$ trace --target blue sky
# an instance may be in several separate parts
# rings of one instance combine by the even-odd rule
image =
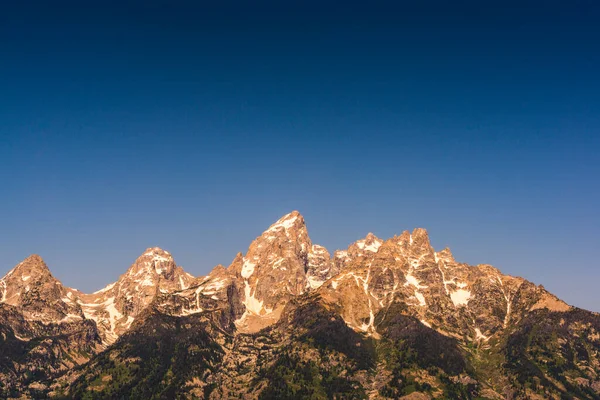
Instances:
[[[178,263],[195,275],[205,274],[217,263],[227,264],[277,218],[296,208],[305,216],[312,240],[334,251],[372,232],[384,238],[418,227],[427,228],[435,248],[450,247],[461,262],[493,264],[505,273],[522,276],[544,286],[571,304],[600,312],[600,294],[596,288],[600,273],[597,257],[600,234],[600,77],[600,7],[593,1],[503,3],[496,6],[474,2],[452,3],[430,1],[421,5],[309,2],[300,4],[229,2],[208,5],[201,2],[108,2],[96,8],[77,2],[24,2],[19,5],[4,5],[0,17],[0,218],[0,276],[32,252],[40,254],[63,284],[92,292],[115,280],[146,247],[159,246],[171,251]]]

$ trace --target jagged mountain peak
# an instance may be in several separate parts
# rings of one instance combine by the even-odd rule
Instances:
[[[155,261],[169,262],[173,262],[173,257],[170,252],[166,251],[159,247],[150,247],[145,250],[135,261],[146,261],[150,260]]]
[[[130,267],[126,274],[127,276],[136,275],[145,275],[149,274],[154,275],[156,274],[170,280],[173,278],[174,272],[176,265],[172,255],[168,252],[158,247],[152,247],[145,250],[134,262]]]
[[[42,257],[40,255],[36,254],[31,254],[31,255],[25,258],[20,264],[41,264],[45,266],[46,266],[44,261]]]
[[[296,210],[294,210],[284,215],[276,221],[273,225],[284,223],[285,221],[289,221],[289,223],[293,223],[294,221],[298,219],[302,222],[304,222],[304,219],[300,212]]]
[[[197,280],[201,282],[206,279],[219,279],[226,278],[232,276],[234,276],[229,269],[221,264],[219,264],[213,268],[207,276],[199,279]]]
[[[357,242],[353,243],[361,250],[367,251],[375,253],[384,242],[372,233],[370,231],[365,238],[357,241]]]
[[[137,287],[142,286],[147,287],[151,287],[157,290],[161,289],[166,290],[163,286],[168,285],[180,288],[188,287],[190,282],[196,278],[185,272],[182,267],[177,265],[171,253],[159,247],[150,247],[141,254],[115,284],[120,287],[124,285],[130,286],[133,282]]]
[[[231,263],[226,269],[229,271],[233,271],[233,272],[237,271],[239,273],[240,268],[243,263],[244,255],[242,252],[238,252],[234,258]]]
[[[212,275],[214,273],[221,273],[227,270],[227,268],[221,264],[218,264],[213,268],[209,274],[210,275]]]
[[[38,279],[45,276],[51,275],[50,271],[42,257],[36,254],[32,254],[26,258],[21,262],[15,266],[12,270],[8,272],[4,279],[15,276],[20,276],[24,282],[30,279]]]
[[[415,228],[412,233],[410,237],[410,242],[409,247],[414,254],[422,255],[427,254],[433,258],[434,250],[430,242],[429,236],[427,230],[423,228]]]
[[[43,259],[38,254],[33,254],[15,266],[0,282],[0,303],[5,303],[19,308],[27,320],[41,321],[45,323],[68,322],[82,318],[81,310],[75,301],[77,291],[63,286],[61,282],[53,276]]]
[[[156,255],[165,257],[173,259],[172,258],[171,253],[159,247],[148,247],[144,252],[141,256],[141,257],[146,256],[156,256]]]
[[[413,240],[413,243],[421,242],[425,242],[429,245],[429,238],[427,230],[424,228],[417,227],[416,229],[415,227],[411,235],[411,236]]]
[[[250,260],[257,260],[264,257],[262,255],[273,253],[281,253],[280,256],[302,255],[306,256],[312,246],[308,233],[304,219],[298,211],[294,211],[280,218],[251,243],[247,252],[243,259],[246,264]]]
[[[159,295],[189,288],[197,279],[184,271],[182,267],[177,266],[171,253],[158,247],[150,247],[143,252],[117,281],[92,294],[80,294],[80,303],[86,318],[94,320],[98,326],[104,342],[109,345],[114,342],[118,336],[127,331],[137,316],[141,312]]]
[[[371,240],[369,241],[376,240],[378,239],[376,235],[375,235],[371,232],[370,232],[366,235],[365,240]]]
[[[277,320],[285,304],[291,297],[301,294],[309,288],[320,284],[327,275],[326,271],[330,262],[329,254],[321,247],[314,248],[308,234],[304,219],[299,212],[293,211],[279,219],[251,243],[246,254],[240,258],[239,254],[228,269],[242,279],[244,304],[246,311],[236,323],[239,329],[251,331],[264,326],[268,318],[272,322]],[[265,317],[260,323],[255,324],[255,316]]]
[[[451,251],[448,247],[447,247],[442,250],[438,252],[435,253],[436,260],[441,260],[447,263],[452,263],[456,262]]]
[[[0,281],[0,302],[6,302],[10,304],[18,304],[22,302],[22,294],[28,292],[32,288],[42,283],[46,283],[50,287],[62,285],[51,273],[48,267],[42,258],[38,254],[33,254],[23,260],[7,273]]]
[[[414,246],[431,248],[428,232],[425,228],[415,228],[412,233],[407,230],[403,231],[400,235],[395,237],[399,245],[403,247],[414,247]]]
[[[339,250],[335,251],[333,259],[337,271],[346,268],[353,259],[371,258],[378,252],[380,247],[384,244],[384,241],[373,234],[370,231],[364,238],[350,244],[346,250]]]
[[[285,253],[286,255],[297,254],[307,254],[312,246],[306,227],[304,219],[296,210],[279,219],[251,243],[245,255],[239,252],[230,267],[235,269],[239,265],[244,264],[248,265],[248,260],[258,260],[266,254],[275,253]],[[250,261],[251,264],[256,262]]]
[[[262,235],[269,234],[273,234],[279,232],[286,232],[289,230],[295,230],[306,229],[305,221],[302,215],[297,211],[293,211],[285,215],[279,219],[266,230]]]
[[[412,244],[412,237],[411,233],[407,230],[404,230],[400,235],[396,237],[399,245],[403,246],[407,246],[411,244]]]

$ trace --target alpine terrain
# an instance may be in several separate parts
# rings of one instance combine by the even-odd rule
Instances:
[[[384,240],[371,234],[334,253],[311,241],[304,219],[296,210],[278,220],[252,242],[246,252],[237,254],[229,266],[217,265],[206,277],[195,277],[183,271],[168,251],[149,247],[117,281],[90,295],[62,285],[52,274],[40,256],[31,255],[0,279],[0,398],[113,399],[463,399],[600,399],[600,314],[572,307],[539,286],[522,278],[505,275],[489,264],[469,265],[456,261],[448,248],[438,251],[431,247],[427,231],[420,228]]]

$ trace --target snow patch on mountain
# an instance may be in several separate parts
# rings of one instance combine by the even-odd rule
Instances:
[[[380,247],[382,245],[382,241],[378,240],[375,240],[374,242],[367,245],[365,239],[358,241],[357,240],[356,244],[359,249],[368,251],[373,252],[377,252],[377,251]]]
[[[489,337],[482,334],[482,333],[479,328],[475,328],[475,339],[477,340],[481,340],[485,341],[489,340]]]
[[[426,306],[427,304],[424,295],[420,292],[416,290],[415,289],[414,295],[418,301],[420,306]]]
[[[245,281],[244,291],[245,295],[245,299],[243,303],[246,307],[246,310],[256,315],[260,315],[270,312],[263,307],[264,302],[258,299],[253,295],[256,293],[252,293],[251,288],[247,281]]]
[[[292,228],[295,224],[296,220],[299,219],[297,215],[288,214],[279,220],[268,229],[264,233],[270,232],[274,232],[281,229],[285,229],[286,230]]]
[[[455,291],[450,294],[452,302],[453,302],[455,306],[462,306],[467,305],[469,300],[471,296],[471,292],[467,290],[463,289],[460,289]]]
[[[307,279],[309,287],[312,289],[316,289],[323,285],[324,281],[312,276],[309,276]]]
[[[255,263],[249,261],[244,258],[244,261],[241,272],[241,276],[246,279],[248,279],[254,272],[256,265]]]
[[[110,290],[115,286],[116,282],[108,285],[102,289],[99,290],[93,293],[94,294],[98,294],[106,292]]]

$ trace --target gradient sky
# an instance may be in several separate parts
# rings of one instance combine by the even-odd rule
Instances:
[[[305,217],[312,240],[334,251],[372,232],[383,238],[424,226],[437,250],[449,245],[460,262],[493,264],[503,272],[533,280],[573,305],[600,311],[598,250],[600,242],[600,6],[597,1],[477,2],[434,1],[381,3],[303,2],[112,2],[39,2],[25,1],[0,6],[0,276],[31,253],[40,254],[63,284],[92,292],[115,280],[150,245],[172,251],[178,264],[194,275],[204,275],[217,263],[228,265],[238,251],[245,252],[251,241],[282,215],[297,208]]]

